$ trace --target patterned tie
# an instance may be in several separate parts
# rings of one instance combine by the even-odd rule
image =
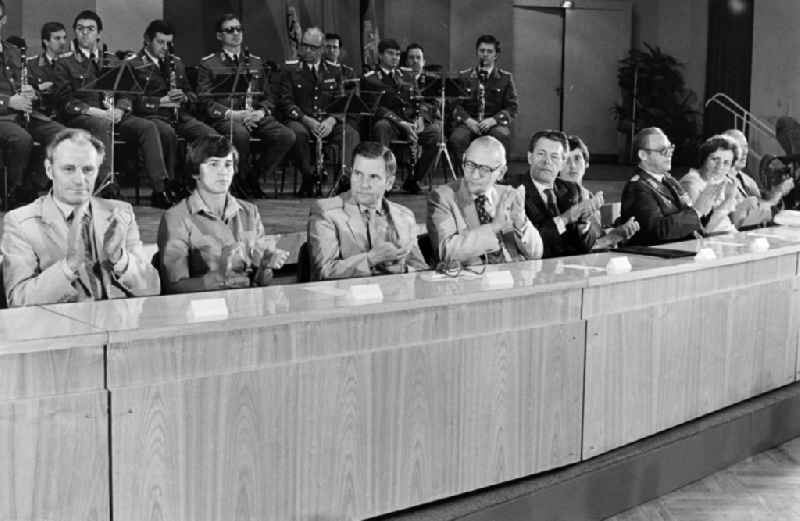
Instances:
[[[79,272],[80,279],[93,300],[102,300],[108,298],[102,280],[102,275],[101,266],[94,238],[91,214],[87,211],[83,216],[81,224],[81,237],[84,247],[84,262]],[[66,220],[69,226],[74,219],[74,211]]]
[[[481,225],[489,224],[494,220],[487,209],[488,203],[488,199],[485,194],[481,194],[475,197],[474,202],[479,221]],[[503,252],[504,244],[502,234],[498,233],[497,235],[498,241],[500,245],[500,249],[487,254],[488,262],[491,264],[503,263],[507,261]]]
[[[544,190],[544,192],[547,200],[546,204],[551,217],[555,217],[559,215],[556,198],[553,188],[548,188]]]

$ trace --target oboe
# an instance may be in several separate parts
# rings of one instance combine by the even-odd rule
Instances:
[[[315,176],[316,190],[317,194],[321,194],[321,187],[324,174],[323,139],[321,135],[315,134],[316,157],[315,158]],[[321,114],[316,114],[316,119],[321,122]]]
[[[478,97],[478,110],[477,119],[479,123],[485,118],[486,102],[486,98],[485,83],[487,79],[487,72],[483,70],[479,72],[478,77],[477,95]]]
[[[422,100],[420,94],[420,89],[415,78],[413,81],[411,97],[413,110],[412,113],[412,122],[415,132],[419,133],[424,127],[424,122],[421,113],[421,104]],[[409,168],[412,173],[412,175],[420,155],[419,135],[417,135],[417,140],[410,144]],[[420,76],[420,81],[424,83],[424,76]]]
[[[253,91],[254,93],[253,84],[253,80],[252,76],[250,72],[250,63],[251,55],[249,49],[245,46],[243,50],[244,61],[247,77],[247,89],[246,87],[244,106],[245,104],[245,110],[249,111],[253,111]]]
[[[167,48],[167,58],[169,66],[169,86],[170,90],[176,90],[178,87],[177,83],[176,62],[176,57],[173,51],[173,45],[170,43]],[[173,110],[173,118],[175,123],[180,122],[180,103]]]

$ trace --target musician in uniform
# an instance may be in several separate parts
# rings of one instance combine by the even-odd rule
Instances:
[[[299,196],[314,196],[315,187],[316,175],[311,163],[312,154],[310,148],[312,140],[328,138],[339,146],[343,130],[347,147],[344,153],[344,164],[351,164],[353,151],[360,141],[359,133],[345,120],[323,112],[330,102],[343,92],[341,66],[322,60],[323,33],[319,28],[311,27],[304,31],[301,39],[300,54],[302,60],[287,60],[280,83],[279,105],[281,113],[296,136],[292,156],[302,175],[302,180]]]
[[[355,77],[355,73],[353,68],[341,62],[342,46],[342,39],[340,35],[336,33],[326,33],[324,39],[323,59],[331,64],[340,66],[342,73],[342,77],[346,80],[351,79]]]
[[[143,158],[144,168],[152,183],[154,194],[151,201],[155,207],[166,208],[172,204],[172,199],[166,192],[166,184],[169,179],[169,173],[164,162],[161,143],[157,127],[151,121],[132,115],[132,99],[126,94],[115,95],[113,107],[102,93],[83,91],[92,88],[92,83],[108,68],[117,68],[124,64],[112,53],[103,51],[99,46],[99,38],[103,28],[102,20],[94,11],[86,10],[77,15],[73,24],[75,36],[75,50],[60,57],[56,66],[56,98],[61,117],[67,126],[86,129],[104,143],[105,149],[110,151],[113,144],[112,123],[125,141],[137,145],[139,155]],[[100,183],[106,182],[105,175],[114,167],[106,156],[100,175]]]
[[[46,144],[63,126],[38,111],[37,95],[32,85],[36,82],[30,76],[25,80],[27,62],[23,66],[21,49],[8,42],[0,42],[0,58],[2,65],[0,72],[0,147],[2,151],[2,162],[5,162],[9,200],[5,202],[7,208],[13,208],[31,201],[37,196],[31,179],[25,178],[34,141]],[[0,0],[0,30],[8,18],[5,6]]]
[[[406,67],[398,67],[400,59],[400,46],[394,39],[380,40],[378,47],[379,62],[375,69],[364,74],[361,83],[362,91],[383,92],[376,113],[372,131],[377,141],[386,146],[394,140],[403,138],[409,140],[414,148],[419,147],[420,154],[419,171],[424,173],[431,164],[436,153],[436,144],[440,131],[438,126],[433,125],[435,110],[431,110],[431,105],[419,103],[419,111],[414,97],[419,94],[413,71]],[[420,192],[416,179],[420,179],[416,174],[403,185],[405,189],[413,193]]]
[[[510,125],[518,110],[518,100],[512,74],[498,67],[496,62],[500,51],[500,42],[492,35],[481,35],[476,42],[476,51],[479,65],[459,72],[459,79],[464,82],[466,99],[457,102],[453,111],[454,127],[449,138],[449,145],[457,164],[472,139],[481,135],[490,135],[498,139],[508,151],[510,143]]]
[[[175,178],[175,168],[178,158],[178,136],[184,137],[188,144],[204,136],[219,136],[218,132],[193,116],[190,111],[191,106],[196,105],[198,98],[189,83],[184,62],[171,51],[174,39],[174,30],[170,24],[163,20],[153,20],[147,27],[144,33],[144,47],[129,61],[134,69],[138,80],[144,91],[142,96],[137,97],[134,104],[134,114],[152,121],[158,129],[161,141],[165,163],[173,183],[169,188],[169,193],[176,203],[181,195],[188,195],[183,183]]]
[[[197,90],[206,120],[217,132],[230,137],[240,155],[238,177],[240,181],[234,184],[233,192],[236,197],[266,197],[260,186],[260,179],[271,177],[281,160],[294,144],[295,134],[279,122],[274,115],[275,105],[262,60],[243,46],[243,26],[235,15],[229,13],[222,16],[216,23],[216,34],[221,46],[221,50],[204,57],[198,67],[198,81]],[[252,136],[260,139],[262,152],[254,169],[250,165],[251,147],[250,140]],[[232,96],[218,96],[235,87],[237,94]],[[246,90],[252,90],[255,94],[247,95]],[[232,86],[231,80],[237,84]]]

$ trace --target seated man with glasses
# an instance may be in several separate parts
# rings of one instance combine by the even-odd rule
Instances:
[[[670,175],[671,159],[675,147],[670,142],[662,130],[656,127],[641,129],[634,139],[634,145],[639,161],[634,170],[634,174],[624,187],[621,199],[621,216],[622,222],[634,216],[640,225],[640,230],[630,239],[629,244],[650,245],[693,238],[695,232],[703,233],[704,229],[701,218],[711,210],[715,197],[703,196],[693,203],[678,181]]]
[[[437,187],[429,196],[427,226],[436,259],[446,267],[488,263],[492,264],[542,258],[542,237],[524,213],[525,189],[521,187],[517,189],[497,184],[507,170],[505,149],[500,141],[490,136],[481,136],[473,141],[466,150],[462,162],[464,177],[448,184]]]
[[[310,254],[311,280],[340,279],[429,269],[417,244],[417,225],[413,212],[405,207],[387,200],[383,195],[393,186],[396,170],[395,155],[387,148],[375,142],[362,142],[356,147],[350,178],[350,190],[335,197],[315,200],[312,204],[308,226],[308,242]]]
[[[563,167],[569,147],[567,137],[562,131],[546,130],[535,133],[531,138],[528,153],[529,175],[524,178],[522,185],[526,192],[525,213],[542,236],[544,258],[588,253],[594,246],[602,231],[597,221],[593,216],[603,204],[603,194],[599,192],[590,198],[583,195],[579,185],[557,177]]]

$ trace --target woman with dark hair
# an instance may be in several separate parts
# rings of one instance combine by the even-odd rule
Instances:
[[[709,138],[699,146],[699,168],[691,170],[681,178],[680,183],[694,204],[703,192],[708,192],[713,199],[712,209],[708,214],[700,216],[707,233],[718,233],[733,232],[737,230],[730,216],[735,210],[741,199],[735,183],[731,177],[732,168],[738,158],[738,147],[734,141],[724,135],[716,135]]]
[[[273,270],[282,267],[288,257],[288,252],[276,248],[277,236],[267,236],[257,207],[252,203],[237,199],[229,193],[239,154],[229,140],[221,136],[206,136],[192,143],[187,153],[187,163],[196,186],[190,195],[164,213],[161,221],[158,236],[160,274],[164,293],[180,293],[268,285],[273,276]]]

